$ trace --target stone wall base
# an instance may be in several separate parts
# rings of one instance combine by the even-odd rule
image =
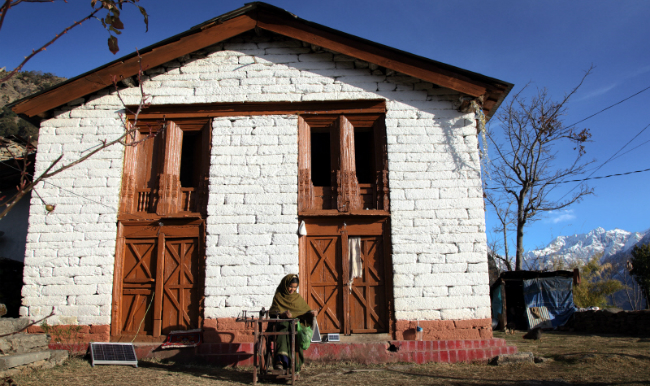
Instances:
[[[457,340],[492,339],[491,319],[461,320],[415,321],[399,320],[392,324],[391,333],[393,339],[401,341],[418,340],[427,341],[450,340]],[[239,343],[250,343],[254,342],[253,328],[251,324],[237,322],[235,318],[220,318],[218,319],[205,319],[203,326],[203,342],[208,343],[222,344]],[[56,333],[50,332],[52,343],[70,343],[107,342],[111,340],[110,333],[110,326],[106,325],[76,326],[70,325],[51,326]],[[28,328],[28,333],[44,333],[43,329],[39,326],[32,326]],[[422,332],[418,335],[416,330],[418,325],[422,328]]]

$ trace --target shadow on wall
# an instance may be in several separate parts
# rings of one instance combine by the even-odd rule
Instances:
[[[29,209],[31,196],[31,191],[29,195],[24,196],[0,222],[0,257],[23,263],[26,249],[26,242],[28,226]],[[0,198],[4,197],[4,200],[0,199],[0,207],[7,200],[16,192],[15,188],[0,191]],[[20,276],[22,277],[22,271]]]
[[[19,317],[19,309],[21,305],[21,294],[23,283],[23,264],[22,262],[0,257],[0,303],[5,304],[7,308],[7,314],[3,317],[10,317],[15,318]]]

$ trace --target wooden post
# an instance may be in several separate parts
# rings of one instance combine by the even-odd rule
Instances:
[[[254,324],[254,360],[253,381],[253,385],[257,384],[259,365],[260,365],[260,361],[258,357],[260,353],[258,346],[260,343],[260,336],[258,333],[258,329],[261,330],[261,322],[257,321]]]
[[[346,224],[344,221],[341,233],[342,268],[343,296],[343,311],[344,315],[343,319],[344,333],[346,335],[351,335],[350,320],[350,298],[352,291],[351,291],[350,270],[349,272],[350,264],[350,253],[349,255],[348,233]]]
[[[292,319],[291,324],[291,354],[292,352],[291,359],[291,379],[292,385],[295,384],[296,376],[295,378],[295,373],[296,351],[295,341],[296,327],[296,323],[297,319]]]
[[[123,272],[124,250],[125,246],[124,239],[124,227],[122,223],[118,221],[117,240],[116,245],[115,264],[113,282],[112,320],[111,325],[111,335],[116,336],[120,335],[122,331],[122,321],[121,314],[122,310],[123,286]]]
[[[161,334],[162,318],[163,287],[164,258],[165,242],[164,232],[163,234],[161,229],[159,229],[157,244],[157,256],[155,280],[154,305],[154,313],[153,336],[158,338]]]

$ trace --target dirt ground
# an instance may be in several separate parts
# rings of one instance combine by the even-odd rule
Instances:
[[[299,385],[447,385],[557,385],[578,384],[601,385],[650,385],[650,338],[594,335],[579,335],[571,333],[555,332],[544,333],[541,341],[522,340],[523,333],[519,332],[509,335],[497,332],[494,337],[507,339],[509,345],[517,345],[519,352],[532,352],[537,356],[550,359],[544,363],[497,366],[485,364],[396,364],[368,366],[348,363],[332,365],[305,365],[300,375]],[[252,384],[251,368],[223,368],[204,365],[179,364],[156,361],[141,361],[138,368],[123,366],[97,366],[93,369],[87,360],[73,358],[63,365],[49,370],[38,370],[12,377],[16,385],[147,385],[239,385]]]

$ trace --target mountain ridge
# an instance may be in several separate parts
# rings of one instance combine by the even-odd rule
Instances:
[[[567,236],[558,236],[544,248],[529,251],[524,254],[524,259],[529,269],[542,270],[548,270],[584,264],[596,254],[601,253],[601,261],[607,260],[612,256],[629,251],[647,236],[650,242],[650,229],[642,232],[631,232],[617,228],[609,230],[599,227],[583,234],[575,234]]]

